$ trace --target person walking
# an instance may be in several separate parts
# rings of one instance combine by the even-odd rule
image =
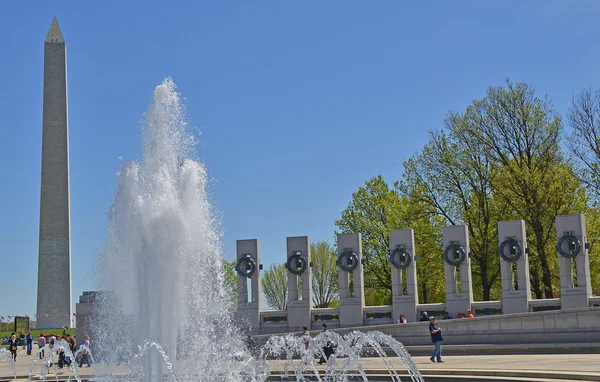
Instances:
[[[32,353],[33,336],[30,329],[28,332],[28,333],[25,338],[26,338],[27,351],[27,355],[31,355]]]
[[[324,356],[321,356],[319,363],[320,364],[326,363],[331,355],[334,353],[333,349],[333,345],[329,339],[327,339],[326,342],[325,347],[324,345],[323,350]],[[322,333],[328,333],[326,324],[322,324],[323,329]]]
[[[44,348],[46,345],[46,340],[43,334],[39,334],[41,335],[37,338],[37,343],[40,351],[39,354],[40,359],[43,359],[44,357]]]
[[[17,352],[19,341],[16,336],[16,335],[13,334],[10,339],[9,342],[9,350],[12,356],[13,361],[16,362],[17,354]]]
[[[434,345],[434,350],[430,359],[430,361],[435,363],[437,359],[437,363],[443,363],[441,356],[442,352],[442,342],[443,340],[442,329],[437,326],[436,318],[432,316],[430,319],[429,330],[431,337],[432,342]]]

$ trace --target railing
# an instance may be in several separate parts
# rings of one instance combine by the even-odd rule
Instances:
[[[538,299],[530,300],[529,305],[531,311],[536,312],[540,311],[561,310],[561,298],[554,298],[552,299]]]
[[[432,303],[428,304],[418,304],[417,306],[418,316],[421,316],[423,312],[426,312],[431,316],[443,317],[446,311],[446,304],[444,303]]]
[[[392,316],[392,306],[368,306],[363,308],[363,323],[365,326],[372,325],[381,325],[394,323],[394,319]]]
[[[327,323],[330,321],[339,321],[340,308],[316,308],[311,310],[312,320],[314,322],[323,322]]]
[[[261,327],[270,328],[283,328],[287,329],[288,325],[288,310],[267,310],[260,312],[260,323]]]
[[[479,301],[475,302],[472,302],[471,306],[474,314],[477,316],[493,315],[502,314],[502,301]]]

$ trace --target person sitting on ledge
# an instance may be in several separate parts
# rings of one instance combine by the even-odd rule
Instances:
[[[423,322],[430,321],[430,319],[427,312],[425,311],[421,313],[423,314],[422,315],[419,321]]]
[[[474,316],[470,308],[469,310],[468,308],[467,312],[467,316],[465,317],[470,318],[474,318]]]
[[[444,320],[451,319],[451,318],[448,312],[445,312],[445,313],[442,319]]]

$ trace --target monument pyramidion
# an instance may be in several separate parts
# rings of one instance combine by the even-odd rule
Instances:
[[[42,141],[41,188],[37,304],[37,329],[59,328],[70,325],[72,313],[71,257],[70,234],[70,190],[67,75],[66,52],[65,41],[55,17],[44,42],[43,126]]]

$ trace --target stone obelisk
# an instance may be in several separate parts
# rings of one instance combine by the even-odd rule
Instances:
[[[37,307],[37,329],[58,328],[71,325],[72,309],[70,226],[70,190],[67,71],[65,42],[56,18],[54,18],[44,43],[43,125],[42,141],[41,191]]]

